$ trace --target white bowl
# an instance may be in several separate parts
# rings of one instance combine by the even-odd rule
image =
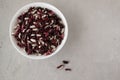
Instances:
[[[16,12],[16,13],[13,17],[10,23],[9,33],[10,35],[10,39],[15,49],[24,56],[31,59],[44,59],[52,56],[59,52],[64,45],[67,39],[68,33],[68,25],[66,20],[64,16],[60,10],[59,10],[55,7],[54,6],[47,3],[39,2],[34,2],[36,3],[31,3],[24,6]],[[63,38],[62,42],[52,54],[45,56],[39,56],[33,55],[29,55],[22,49],[18,46],[17,47],[16,41],[12,35],[13,29],[14,29],[17,18],[21,13],[25,11],[31,7],[34,7],[32,6],[38,7],[42,7],[47,8],[53,11],[62,19],[63,23],[65,26],[64,39]]]

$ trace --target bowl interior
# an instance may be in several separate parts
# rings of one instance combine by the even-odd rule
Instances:
[[[17,50],[17,51],[23,55],[24,56],[28,58],[35,59],[43,59],[53,56],[55,54],[62,48],[66,41],[68,33],[68,26],[65,18],[61,12],[55,7],[47,3],[38,2],[36,3],[32,3],[25,6],[18,10],[16,14],[14,15],[10,24],[10,38],[13,45]],[[31,7],[34,7],[32,6],[36,7],[40,7],[47,8],[53,11],[54,12],[62,19],[63,23],[65,26],[64,39],[63,38],[62,42],[53,53],[47,56],[41,56],[31,55],[27,55],[27,54],[24,50],[17,46],[16,41],[12,35],[13,29],[14,29],[16,24],[17,18],[19,15],[27,10]]]

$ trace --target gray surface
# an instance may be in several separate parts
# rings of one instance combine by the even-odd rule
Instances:
[[[119,77],[120,71],[120,21],[120,0],[0,0],[0,47],[1,45],[0,52],[0,80],[120,80],[120,75]],[[31,60],[24,57],[17,52],[10,43],[8,29],[9,31],[9,24],[12,17],[18,9],[27,4],[31,2],[35,2],[36,1],[42,1],[50,3],[54,5],[62,11],[66,18],[68,22],[69,26],[69,34],[67,42],[61,51],[56,55],[48,59],[42,60]],[[62,59],[67,59],[71,61],[71,63],[67,66],[72,68],[74,70],[71,72],[66,72],[63,70],[56,70],[56,66],[60,64]]]

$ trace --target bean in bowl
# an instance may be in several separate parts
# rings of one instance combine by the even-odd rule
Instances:
[[[64,29],[65,27],[60,17],[55,13],[51,10],[46,8],[40,7],[30,7],[30,8],[25,11],[26,12],[20,13],[22,14],[18,16],[17,21],[15,27],[13,31],[13,37],[14,37],[16,41],[18,46],[22,49],[25,50],[28,55],[49,55],[53,53],[61,43],[64,37]]]

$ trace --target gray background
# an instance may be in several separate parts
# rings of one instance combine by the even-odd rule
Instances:
[[[120,26],[120,0],[0,0],[0,80],[120,80]],[[11,20],[12,17],[18,9],[27,4],[33,2],[37,2],[35,1],[40,1],[47,2],[54,5],[55,6],[62,11],[66,18],[68,22],[69,28],[69,34],[68,39],[65,45],[59,53],[52,57],[44,60],[34,60],[28,59],[19,54],[13,47],[9,39],[9,24]],[[70,67],[72,68],[72,72],[66,72],[63,70],[56,70],[56,66],[60,64],[63,59],[65,59],[70,60],[70,64],[65,67]]]

